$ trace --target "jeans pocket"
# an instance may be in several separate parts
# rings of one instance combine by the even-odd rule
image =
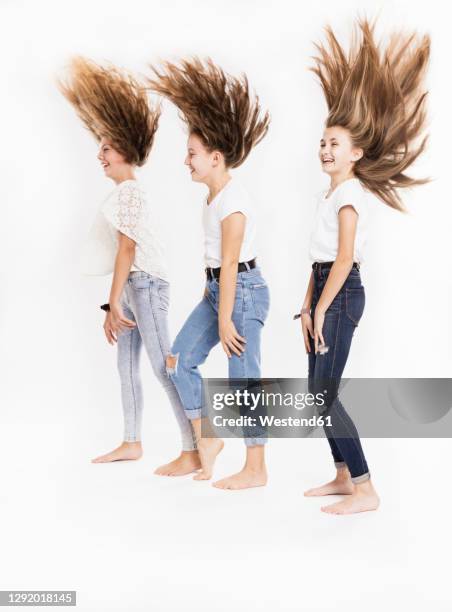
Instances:
[[[159,300],[160,306],[161,309],[167,312],[169,308],[170,294],[170,285],[168,282],[161,279],[156,279],[156,289]]]
[[[258,319],[263,323],[264,323],[267,317],[269,309],[270,303],[270,298],[268,286],[265,282],[259,282],[250,285],[250,290],[255,313]]]
[[[345,292],[346,302],[346,315],[353,323],[356,327],[358,325],[363,313],[365,305],[365,291],[363,286],[358,287],[352,287],[354,288],[347,287]]]
[[[143,275],[134,275],[129,277],[128,281],[130,285],[133,289],[140,290],[144,290],[149,289],[152,280],[150,275],[145,276]]]

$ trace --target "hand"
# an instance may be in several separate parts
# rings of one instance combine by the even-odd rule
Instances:
[[[231,351],[240,356],[245,349],[246,339],[239,335],[232,320],[219,323],[219,333],[221,344],[229,359],[232,356]]]
[[[314,335],[315,353],[319,352],[319,348],[325,345],[323,334],[323,328],[325,313],[317,308],[316,308],[314,316]]]
[[[108,310],[106,313],[104,324],[103,326],[105,335],[109,344],[114,345],[115,342],[117,342],[117,337],[114,333],[111,327],[111,318],[110,313]]]
[[[116,334],[125,328],[132,328],[136,326],[136,322],[127,318],[124,314],[120,303],[116,304],[110,304],[110,325],[112,330]]]
[[[304,340],[305,348],[307,353],[311,352],[311,349],[309,337],[314,338],[313,325],[312,317],[309,313],[305,313],[301,315],[301,320],[302,332]]]

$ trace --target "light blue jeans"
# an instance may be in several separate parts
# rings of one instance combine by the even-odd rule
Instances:
[[[206,294],[192,312],[177,336],[170,352],[176,357],[175,367],[167,367],[167,371],[178,391],[187,415],[190,420],[201,418],[204,398],[202,379],[198,366],[204,363],[211,349],[220,342],[218,328],[219,280],[206,280]],[[237,278],[235,301],[232,315],[232,319],[238,333],[247,339],[244,352],[239,356],[234,353],[228,361],[230,379],[259,379],[261,375],[261,360],[260,351],[261,333],[268,313],[270,302],[269,290],[258,266],[249,271],[238,273]],[[244,438],[247,446],[260,445],[266,443],[266,438]]]
[[[170,289],[169,283],[142,271],[131,271],[121,297],[121,304],[126,317],[136,322],[136,326],[132,328],[124,328],[117,334],[117,363],[120,377],[122,402],[124,417],[124,441],[131,442],[140,441],[143,409],[143,397],[139,366],[142,345],[144,345],[154,373],[166,392],[179,426],[182,440],[182,450],[192,450],[196,448],[194,433],[190,422],[186,415],[178,394],[166,371],[166,358],[170,351],[170,344],[168,322],[168,313]]]

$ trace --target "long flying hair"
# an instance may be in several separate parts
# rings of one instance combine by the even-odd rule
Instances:
[[[103,137],[110,139],[113,145],[124,157],[127,162],[133,165],[141,166],[145,163],[153,144],[154,136],[158,126],[160,107],[151,105],[148,99],[146,88],[135,79],[131,74],[112,65],[104,67],[77,55],[71,60],[67,80],[57,79],[59,89],[75,109],[80,118],[98,141]]]
[[[357,178],[382,201],[397,210],[406,211],[397,189],[426,183],[429,179],[414,179],[404,173],[425,149],[427,136],[423,135],[426,121],[426,92],[423,88],[423,82],[429,58],[430,48],[430,38],[426,34],[419,40],[416,34],[393,34],[385,50],[381,50],[374,40],[374,25],[364,19],[358,21],[359,31],[352,42],[348,55],[340,45],[330,27],[326,28],[327,46],[315,44],[320,56],[314,58],[316,64],[311,69],[319,78],[326,100],[329,112],[326,127],[340,126],[349,130],[354,145],[363,149],[364,156],[354,164],[354,172]]]
[[[198,136],[209,150],[219,150],[224,156],[226,166],[232,168],[240,166],[248,156],[252,148],[261,141],[267,132],[270,120],[268,111],[262,117],[258,97],[251,97],[248,80],[244,73],[238,78],[227,74],[208,57],[205,61],[195,57],[189,60],[184,59],[178,64],[164,62],[162,71],[150,65],[155,77],[146,79],[151,89],[169,99],[179,108],[182,118],[188,126],[189,132]]]

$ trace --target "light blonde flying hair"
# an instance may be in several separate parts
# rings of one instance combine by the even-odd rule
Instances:
[[[316,64],[311,69],[319,78],[326,100],[329,112],[326,127],[340,126],[349,130],[354,146],[363,149],[364,156],[354,164],[354,173],[364,186],[385,203],[397,210],[406,211],[397,189],[426,183],[429,179],[414,179],[404,173],[425,149],[427,138],[424,134],[426,119],[426,92],[422,86],[430,54],[430,38],[425,34],[419,41],[416,34],[393,34],[383,51],[374,40],[374,25],[363,19],[358,21],[358,36],[354,37],[348,55],[341,46],[330,27],[326,27],[327,45],[315,45],[320,55],[314,58]]]

